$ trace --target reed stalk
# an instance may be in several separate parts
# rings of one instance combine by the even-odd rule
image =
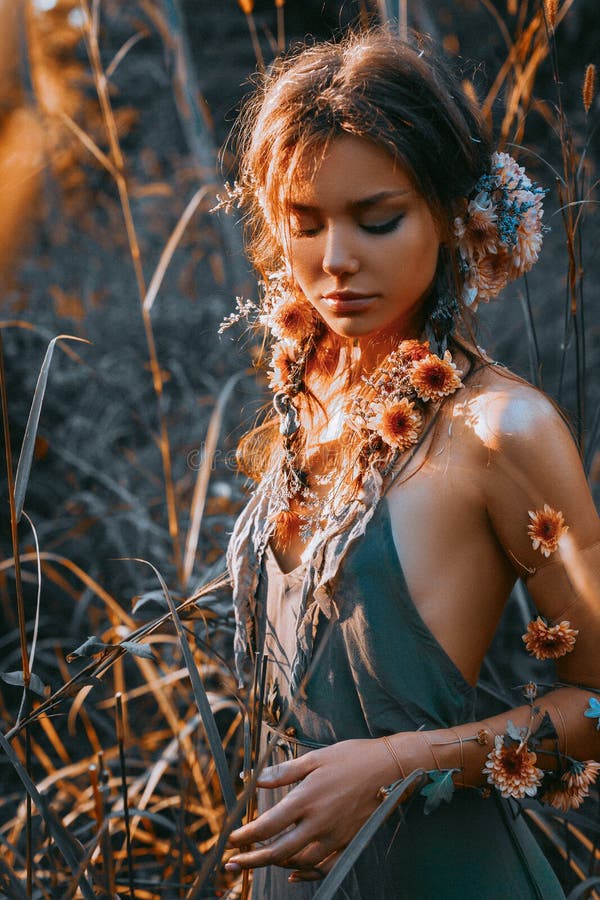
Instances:
[[[115,693],[115,716],[117,740],[119,751],[119,757],[123,814],[126,836],[127,872],[127,876],[130,898],[135,898],[134,870],[129,812],[129,805],[125,748],[125,720],[123,706],[122,693]]]
[[[149,355],[153,386],[156,397],[160,434],[159,447],[162,461],[167,507],[168,524],[173,553],[173,559],[178,581],[182,582],[182,558],[179,537],[178,512],[173,480],[170,441],[167,425],[163,393],[164,385],[162,372],[158,359],[152,321],[148,310],[143,307],[146,294],[146,285],[142,265],[140,248],[132,212],[125,172],[125,161],[122,153],[116,124],[108,90],[108,81],[102,65],[98,40],[98,26],[99,4],[95,5],[92,13],[87,0],[80,0],[86,15],[86,24],[84,28],[85,41],[109,144],[111,162],[114,167],[114,177],[120,200],[140,302],[143,324]]]

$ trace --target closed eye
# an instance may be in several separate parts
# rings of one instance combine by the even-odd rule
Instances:
[[[404,215],[400,214],[392,219],[380,224],[369,225],[361,224],[360,228],[370,234],[380,235],[393,232],[398,226],[404,217]]]
[[[392,219],[380,224],[364,224],[358,223],[358,227],[362,230],[370,234],[377,235],[383,235],[393,232],[399,225],[405,216],[403,212]],[[302,227],[298,224],[290,229],[293,237],[302,238],[310,238],[318,235],[322,229],[323,225],[313,225],[312,227],[308,226]]]

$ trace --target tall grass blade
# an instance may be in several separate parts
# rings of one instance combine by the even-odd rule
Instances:
[[[106,77],[110,79],[129,51],[141,40],[150,36],[150,31],[143,29],[132,35],[122,46],[117,52],[106,69]]]
[[[342,882],[379,828],[396,807],[408,789],[417,781],[424,782],[427,776],[423,769],[416,769],[401,781],[396,783],[388,795],[361,828],[350,843],[344,850],[336,864],[326,877],[314,896],[314,900],[333,900],[336,893]]]
[[[248,373],[244,370],[234,374],[228,379],[220,393],[214,409],[211,415],[204,446],[204,454],[199,467],[191,505],[190,518],[190,523],[186,537],[183,568],[183,579],[184,589],[188,585],[193,569],[198,543],[212,466],[220,431],[223,414],[226,405],[233,389],[241,377]]]
[[[43,817],[47,828],[53,839],[68,865],[73,872],[77,870],[80,862],[75,847],[75,843],[68,830],[64,827],[53,813],[33,782],[2,732],[0,732],[0,745],[13,766],[15,772]],[[82,875],[79,881],[79,886],[86,900],[95,900],[96,895],[89,881]]]
[[[35,545],[37,573],[37,583],[36,602],[32,640],[28,656],[29,670],[29,688],[45,696],[45,687],[39,677],[34,674],[32,670],[34,665],[39,629],[41,602],[41,565],[39,556],[40,550],[37,532],[33,523],[27,513],[23,513],[31,528],[34,537]],[[25,687],[16,721],[17,726],[18,725],[24,712],[27,700],[27,687]],[[3,674],[3,680],[6,680]]]
[[[133,557],[133,561],[141,562],[149,566],[154,572],[161,585],[165,597],[169,605],[171,616],[179,638],[184,658],[189,674],[196,703],[200,713],[220,783],[224,801],[228,814],[232,811],[236,804],[236,798],[229,769],[219,734],[208,698],[188,643],[187,638],[175,605],[167,586],[160,573],[154,565],[146,560]]]
[[[209,189],[216,188],[216,184],[207,184],[201,188],[191,197],[164,248],[157,266],[149,285],[142,304],[145,311],[149,312],[155,300],[170,262],[187,226],[201,203],[207,197]]]
[[[10,519],[11,539],[14,560],[15,578],[15,588],[18,619],[20,647],[24,685],[27,690],[30,680],[30,671],[26,630],[26,615],[23,594],[19,548],[18,520],[15,499],[15,491],[8,406],[7,386],[5,372],[2,334],[0,330],[0,400],[2,416],[2,427],[4,443]]]
[[[3,874],[5,886],[10,886],[10,897],[14,900],[28,900],[27,895],[10,865],[5,862],[1,853],[0,855],[0,874]]]
[[[127,873],[129,892],[132,900],[135,896],[135,890],[133,876],[134,871],[133,862],[129,808],[128,788],[127,781],[125,747],[125,723],[123,709],[122,693],[118,692],[115,696],[116,706],[115,715],[117,738],[119,749],[119,757],[123,814],[126,836]]]
[[[21,448],[15,479],[15,505],[17,521],[21,518],[22,511],[33,459],[35,444],[41,411],[48,379],[50,366],[57,340],[73,340],[91,344],[88,340],[72,335],[62,334],[53,338],[48,345],[38,378]]]
[[[59,110],[59,115],[65,125],[80,141],[86,148],[109,173],[115,178],[119,175],[110,159],[89,136],[86,132],[81,129],[74,120],[65,113]]]

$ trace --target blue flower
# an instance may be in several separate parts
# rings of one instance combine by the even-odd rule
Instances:
[[[589,702],[589,707],[585,710],[584,715],[590,718],[595,718],[598,720],[596,726],[597,730],[600,730],[600,701],[595,697],[590,697]]]

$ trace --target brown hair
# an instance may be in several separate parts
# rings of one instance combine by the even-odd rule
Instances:
[[[300,174],[305,178],[315,171],[330,141],[343,134],[361,137],[386,150],[405,170],[428,204],[443,236],[450,239],[453,220],[464,197],[471,191],[479,177],[490,168],[491,146],[484,124],[445,61],[426,36],[414,32],[406,42],[385,27],[349,34],[340,41],[300,47],[275,61],[244,108],[237,125],[239,169],[238,182],[239,199],[244,215],[248,254],[268,289],[270,276],[282,267],[283,255],[280,226],[285,222],[286,199],[293,179]],[[240,443],[238,458],[243,471],[260,478],[278,438],[275,426],[263,425],[260,432],[252,431]],[[430,296],[433,303],[444,289],[461,298],[462,280],[453,246],[441,246],[436,275]],[[332,339],[319,329],[309,354],[315,361],[322,341]]]

